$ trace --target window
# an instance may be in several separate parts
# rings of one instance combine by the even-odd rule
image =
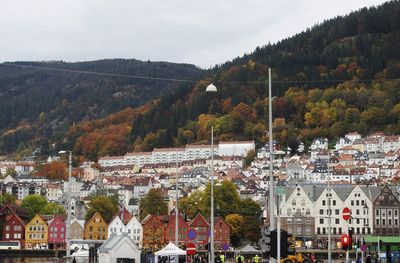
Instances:
[[[376,209],[375,212],[376,216],[379,216],[379,209]]]
[[[10,230],[10,226],[8,224],[6,227],[6,230]]]
[[[351,200],[351,206],[354,206],[354,200]]]
[[[7,232],[6,237],[6,239],[9,239],[10,236]]]
[[[295,206],[296,206],[296,200],[294,199],[292,199],[292,205]]]
[[[325,206],[326,205],[326,201],[324,200],[322,200],[322,205]]]
[[[337,205],[336,204],[336,200],[333,200],[333,206]]]
[[[340,213],[339,209],[335,209],[335,215],[339,215]]]
[[[320,209],[320,213],[318,214],[323,215],[324,214],[323,209]]]
[[[340,221],[337,217],[335,220],[335,224],[339,224],[340,222]]]
[[[324,219],[322,218],[320,218],[320,224],[324,224]]]
[[[376,219],[376,225],[379,225],[379,219]]]
[[[359,200],[356,200],[356,205],[359,206],[359,202],[360,204]]]

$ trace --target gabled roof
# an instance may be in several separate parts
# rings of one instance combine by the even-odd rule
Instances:
[[[135,243],[130,236],[126,233],[122,233],[122,235],[113,235],[100,246],[98,250],[101,253],[105,253],[116,248],[121,242],[126,242],[131,246],[133,250],[139,251],[139,249]]]

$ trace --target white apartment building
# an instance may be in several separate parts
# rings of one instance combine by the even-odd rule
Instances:
[[[164,163],[179,162],[185,159],[185,148],[155,148],[152,153],[151,159],[151,163]]]
[[[255,152],[255,145],[254,141],[236,141],[234,142],[220,142],[218,146],[219,150],[217,155],[224,156],[241,156],[245,157],[249,151],[254,150]]]
[[[127,153],[124,157],[124,161],[126,165],[132,165],[143,166],[143,165],[151,162],[152,152],[130,152],[132,153]]]
[[[107,156],[99,158],[98,162],[102,167],[113,166],[124,165],[125,163],[124,156]]]

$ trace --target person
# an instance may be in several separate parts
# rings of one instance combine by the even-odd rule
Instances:
[[[225,255],[223,254],[220,255],[221,261],[221,263],[225,263]]]
[[[242,257],[239,253],[237,256],[237,261],[235,262],[240,263],[245,263],[242,261]]]
[[[72,263],[76,263],[76,260],[74,256],[72,262]]]
[[[240,255],[241,261],[241,263],[244,263],[245,261],[245,259],[243,255]]]
[[[310,261],[313,263],[315,261],[315,257],[314,254],[310,254]]]
[[[259,262],[259,256],[257,254],[252,258],[252,262],[257,263]]]
[[[219,253],[215,258],[215,263],[221,263],[221,258]]]

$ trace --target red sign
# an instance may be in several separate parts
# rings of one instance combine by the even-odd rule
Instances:
[[[343,219],[346,221],[350,219],[351,215],[351,212],[349,208],[347,207],[345,207],[342,212]]]
[[[188,243],[186,248],[187,252],[187,255],[192,255],[196,254],[196,245],[192,243]]]

